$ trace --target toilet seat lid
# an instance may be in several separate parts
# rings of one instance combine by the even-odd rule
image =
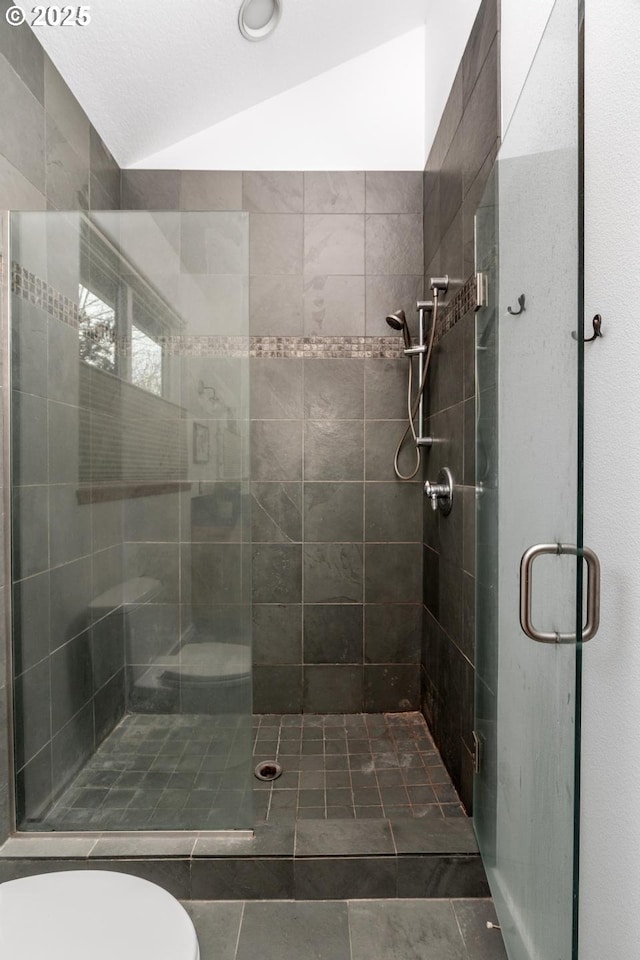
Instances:
[[[199,951],[196,934],[191,919],[178,901],[163,889],[148,881],[127,874],[89,869],[32,876],[0,884],[0,956],[21,960],[115,960],[199,960]]]

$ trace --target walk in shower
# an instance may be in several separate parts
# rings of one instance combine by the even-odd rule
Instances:
[[[22,831],[221,829],[252,827],[251,575],[248,509],[248,219],[245,213],[108,213],[13,213],[10,226],[11,314],[11,398],[14,786],[16,825]]]

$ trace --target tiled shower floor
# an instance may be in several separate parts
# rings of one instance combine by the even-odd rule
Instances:
[[[347,715],[292,715],[255,717],[256,733],[254,752],[256,760],[278,759],[285,772],[271,785],[258,785],[254,793],[255,817],[269,822],[301,819],[365,819],[390,817],[461,816],[464,812],[421,713]]]
[[[255,822],[281,823],[304,819],[374,819],[396,817],[449,817],[465,815],[421,713],[398,714],[254,716],[254,765],[260,761],[278,759],[284,774],[272,783],[262,783],[252,777],[247,781],[242,754],[250,747],[246,719],[201,716],[128,715],[110,735],[46,816],[29,828],[43,831],[108,830],[207,830],[248,826],[251,822],[251,791],[253,796]]]

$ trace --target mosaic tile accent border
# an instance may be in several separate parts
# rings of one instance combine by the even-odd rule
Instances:
[[[224,357],[332,359],[403,359],[403,342],[400,336],[290,337],[262,336],[212,336],[170,335],[157,338],[159,343],[167,354],[189,358]],[[14,294],[45,311],[48,315],[76,329],[83,323],[84,315],[78,305],[16,262],[11,263],[11,289]],[[113,332],[93,330],[85,335],[95,342],[114,345],[120,355],[129,355],[132,343],[126,338],[114,337]]]
[[[476,309],[476,278],[473,274],[463,285],[453,298],[441,316],[436,333],[435,342],[439,342],[468,312]]]
[[[28,302],[44,310],[50,316],[76,329],[81,319],[81,313],[77,304],[57,291],[43,280],[24,268],[15,262],[11,263],[11,291]]]

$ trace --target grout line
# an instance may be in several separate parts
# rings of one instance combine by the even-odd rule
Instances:
[[[241,933],[244,920],[244,916],[246,904],[246,900],[242,900],[242,905],[239,924],[234,953],[234,958],[237,957]]]

